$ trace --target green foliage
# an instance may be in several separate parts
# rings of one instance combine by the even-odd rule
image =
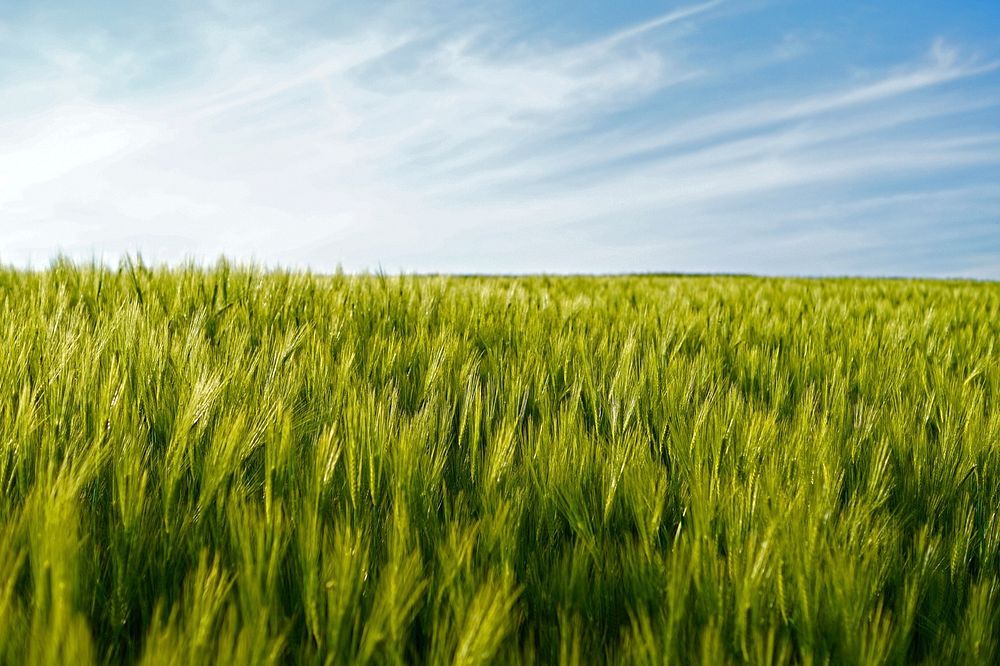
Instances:
[[[0,272],[0,664],[482,664],[486,663],[805,664],[997,663],[1000,659],[1000,286],[988,283],[855,280],[791,280],[724,277],[508,278],[321,276],[233,267],[154,269],[133,261],[116,270],[60,262],[42,272]]]

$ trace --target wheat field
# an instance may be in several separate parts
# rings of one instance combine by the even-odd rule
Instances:
[[[1000,661],[1000,284],[955,281],[769,279],[742,277],[449,277],[317,275],[234,266],[158,268],[131,261],[110,269],[59,261],[41,271],[0,270],[0,664],[597,664],[986,664]]]

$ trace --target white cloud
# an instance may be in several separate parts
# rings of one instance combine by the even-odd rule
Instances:
[[[31,195],[31,189],[49,184],[80,168],[99,166],[134,151],[154,139],[156,131],[148,123],[112,108],[74,105],[55,109],[38,119],[32,119],[16,127],[17,132],[11,132],[11,127],[3,128],[2,141],[3,151],[0,160],[0,203],[21,201]]]

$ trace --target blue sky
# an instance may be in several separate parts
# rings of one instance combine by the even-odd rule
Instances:
[[[121,254],[140,251],[148,261],[212,261],[220,255],[272,265],[351,270],[478,272],[747,272],[764,274],[964,276],[1000,280],[1000,2],[787,2],[762,0],[693,2],[546,1],[359,3],[232,1],[150,3],[4,0],[0,5],[0,263],[45,266],[56,254],[114,262]]]

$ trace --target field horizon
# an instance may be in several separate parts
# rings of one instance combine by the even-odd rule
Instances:
[[[104,260],[89,259],[81,260],[74,256],[59,254],[45,259],[37,264],[5,263],[0,255],[0,271],[19,273],[44,273],[60,266],[69,266],[79,270],[100,271],[113,273],[134,268],[145,271],[160,272],[164,271],[179,272],[187,271],[210,272],[223,268],[230,271],[249,272],[260,275],[279,274],[295,274],[319,278],[351,277],[356,278],[445,278],[468,279],[508,278],[591,278],[595,279],[616,278],[723,278],[777,280],[850,281],[891,281],[946,282],[984,284],[1000,283],[998,278],[950,274],[889,273],[881,274],[840,272],[828,273],[813,273],[643,270],[631,271],[514,271],[410,270],[405,269],[387,270],[381,267],[348,270],[340,266],[327,270],[300,265],[229,258],[224,255],[213,258],[154,261],[144,259],[141,252],[130,252]]]

